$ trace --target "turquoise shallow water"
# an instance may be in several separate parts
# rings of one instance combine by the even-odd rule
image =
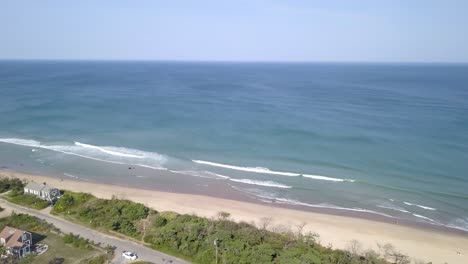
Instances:
[[[225,182],[229,187],[266,202],[370,212],[468,230],[468,65],[302,64],[131,62],[91,62],[3,61],[0,65],[0,166],[14,168],[21,164],[22,169],[99,181],[127,180],[115,166],[135,166],[146,169],[141,177],[129,177],[127,184],[138,185],[138,180],[151,180],[152,175],[172,171],[202,179]],[[171,173],[164,180],[176,187],[184,178]]]

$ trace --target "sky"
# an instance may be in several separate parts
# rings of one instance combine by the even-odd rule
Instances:
[[[95,1],[1,0],[0,5],[0,59],[37,59],[122,60],[238,61],[346,62],[449,62],[468,63],[468,1],[460,0],[361,0],[324,1],[308,0],[209,0],[131,1],[107,0]]]

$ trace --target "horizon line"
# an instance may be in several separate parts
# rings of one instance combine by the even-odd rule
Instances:
[[[229,63],[274,64],[459,64],[468,64],[468,61],[464,62],[450,61],[339,61],[337,60],[323,61],[303,60],[305,61],[292,60],[288,61],[284,60],[197,60],[175,59],[94,59],[83,59],[69,58],[65,59],[47,58],[12,58],[0,58],[0,61],[34,61],[41,62],[39,61],[48,62],[161,62],[184,63]]]

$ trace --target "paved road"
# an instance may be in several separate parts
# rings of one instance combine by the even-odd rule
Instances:
[[[136,243],[111,236],[101,233],[89,228],[66,221],[56,216],[49,214],[50,208],[39,211],[23,207],[9,202],[2,199],[0,199],[0,206],[6,209],[13,210],[18,213],[28,214],[39,218],[51,223],[65,233],[72,233],[77,234],[84,238],[95,241],[95,243],[102,243],[104,246],[108,244],[116,247],[115,252],[116,256],[112,263],[129,263],[120,256],[124,250],[135,252],[139,256],[139,260],[149,261],[158,264],[164,264],[171,263],[176,264],[189,263],[185,261],[172,256],[167,255],[161,252],[153,250]]]

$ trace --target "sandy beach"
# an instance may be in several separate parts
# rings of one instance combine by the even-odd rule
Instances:
[[[289,228],[294,231],[302,224],[306,224],[303,230],[314,232],[320,235],[319,242],[324,245],[331,245],[335,248],[347,249],[351,240],[357,240],[362,244],[362,248],[378,250],[377,243],[381,244],[390,243],[398,250],[416,260],[431,261],[435,263],[468,263],[468,236],[454,232],[439,231],[350,217],[309,212],[277,207],[198,195],[184,194],[146,190],[97,183],[55,178],[43,176],[30,175],[7,171],[1,171],[0,176],[8,176],[38,182],[46,182],[54,187],[79,192],[87,192],[101,198],[110,198],[114,196],[123,199],[127,199],[144,204],[158,211],[174,211],[178,213],[185,213],[208,217],[213,217],[220,211],[229,212],[233,220],[240,221],[253,222],[259,225],[263,218],[271,218],[270,229],[282,229]]]

